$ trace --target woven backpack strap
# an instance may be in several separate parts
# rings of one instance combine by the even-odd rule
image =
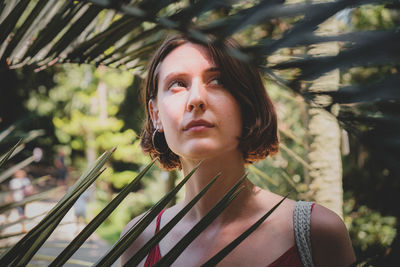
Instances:
[[[313,267],[311,243],[310,232],[310,226],[311,210],[313,202],[298,201],[295,206],[294,213],[294,225],[295,241],[302,265],[305,267]]]

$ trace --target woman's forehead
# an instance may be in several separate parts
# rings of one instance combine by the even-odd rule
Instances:
[[[212,59],[209,52],[207,48],[201,45],[197,44],[189,43],[185,43],[172,50],[164,59],[158,67],[159,75],[161,81],[163,79],[171,73],[178,72],[182,72],[216,68],[216,65]]]

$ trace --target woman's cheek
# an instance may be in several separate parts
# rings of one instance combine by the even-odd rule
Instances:
[[[183,117],[184,111],[183,103],[179,99],[175,99],[175,101],[164,101],[160,109],[160,116],[164,129],[164,131],[178,131],[179,129],[180,124]]]

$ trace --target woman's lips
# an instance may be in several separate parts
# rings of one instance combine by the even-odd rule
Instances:
[[[198,132],[211,128],[215,126],[211,123],[205,120],[192,120],[184,127],[184,131],[197,132]]]

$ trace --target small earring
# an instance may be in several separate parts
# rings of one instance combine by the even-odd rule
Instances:
[[[159,131],[158,126],[153,133],[152,136],[152,141],[153,147],[159,154],[163,154],[167,152],[168,150],[168,146],[165,140],[165,137],[160,136],[159,138],[156,138],[156,134],[158,133],[161,135],[163,135],[163,133]],[[158,147],[162,147],[163,148],[162,150],[158,149]]]

